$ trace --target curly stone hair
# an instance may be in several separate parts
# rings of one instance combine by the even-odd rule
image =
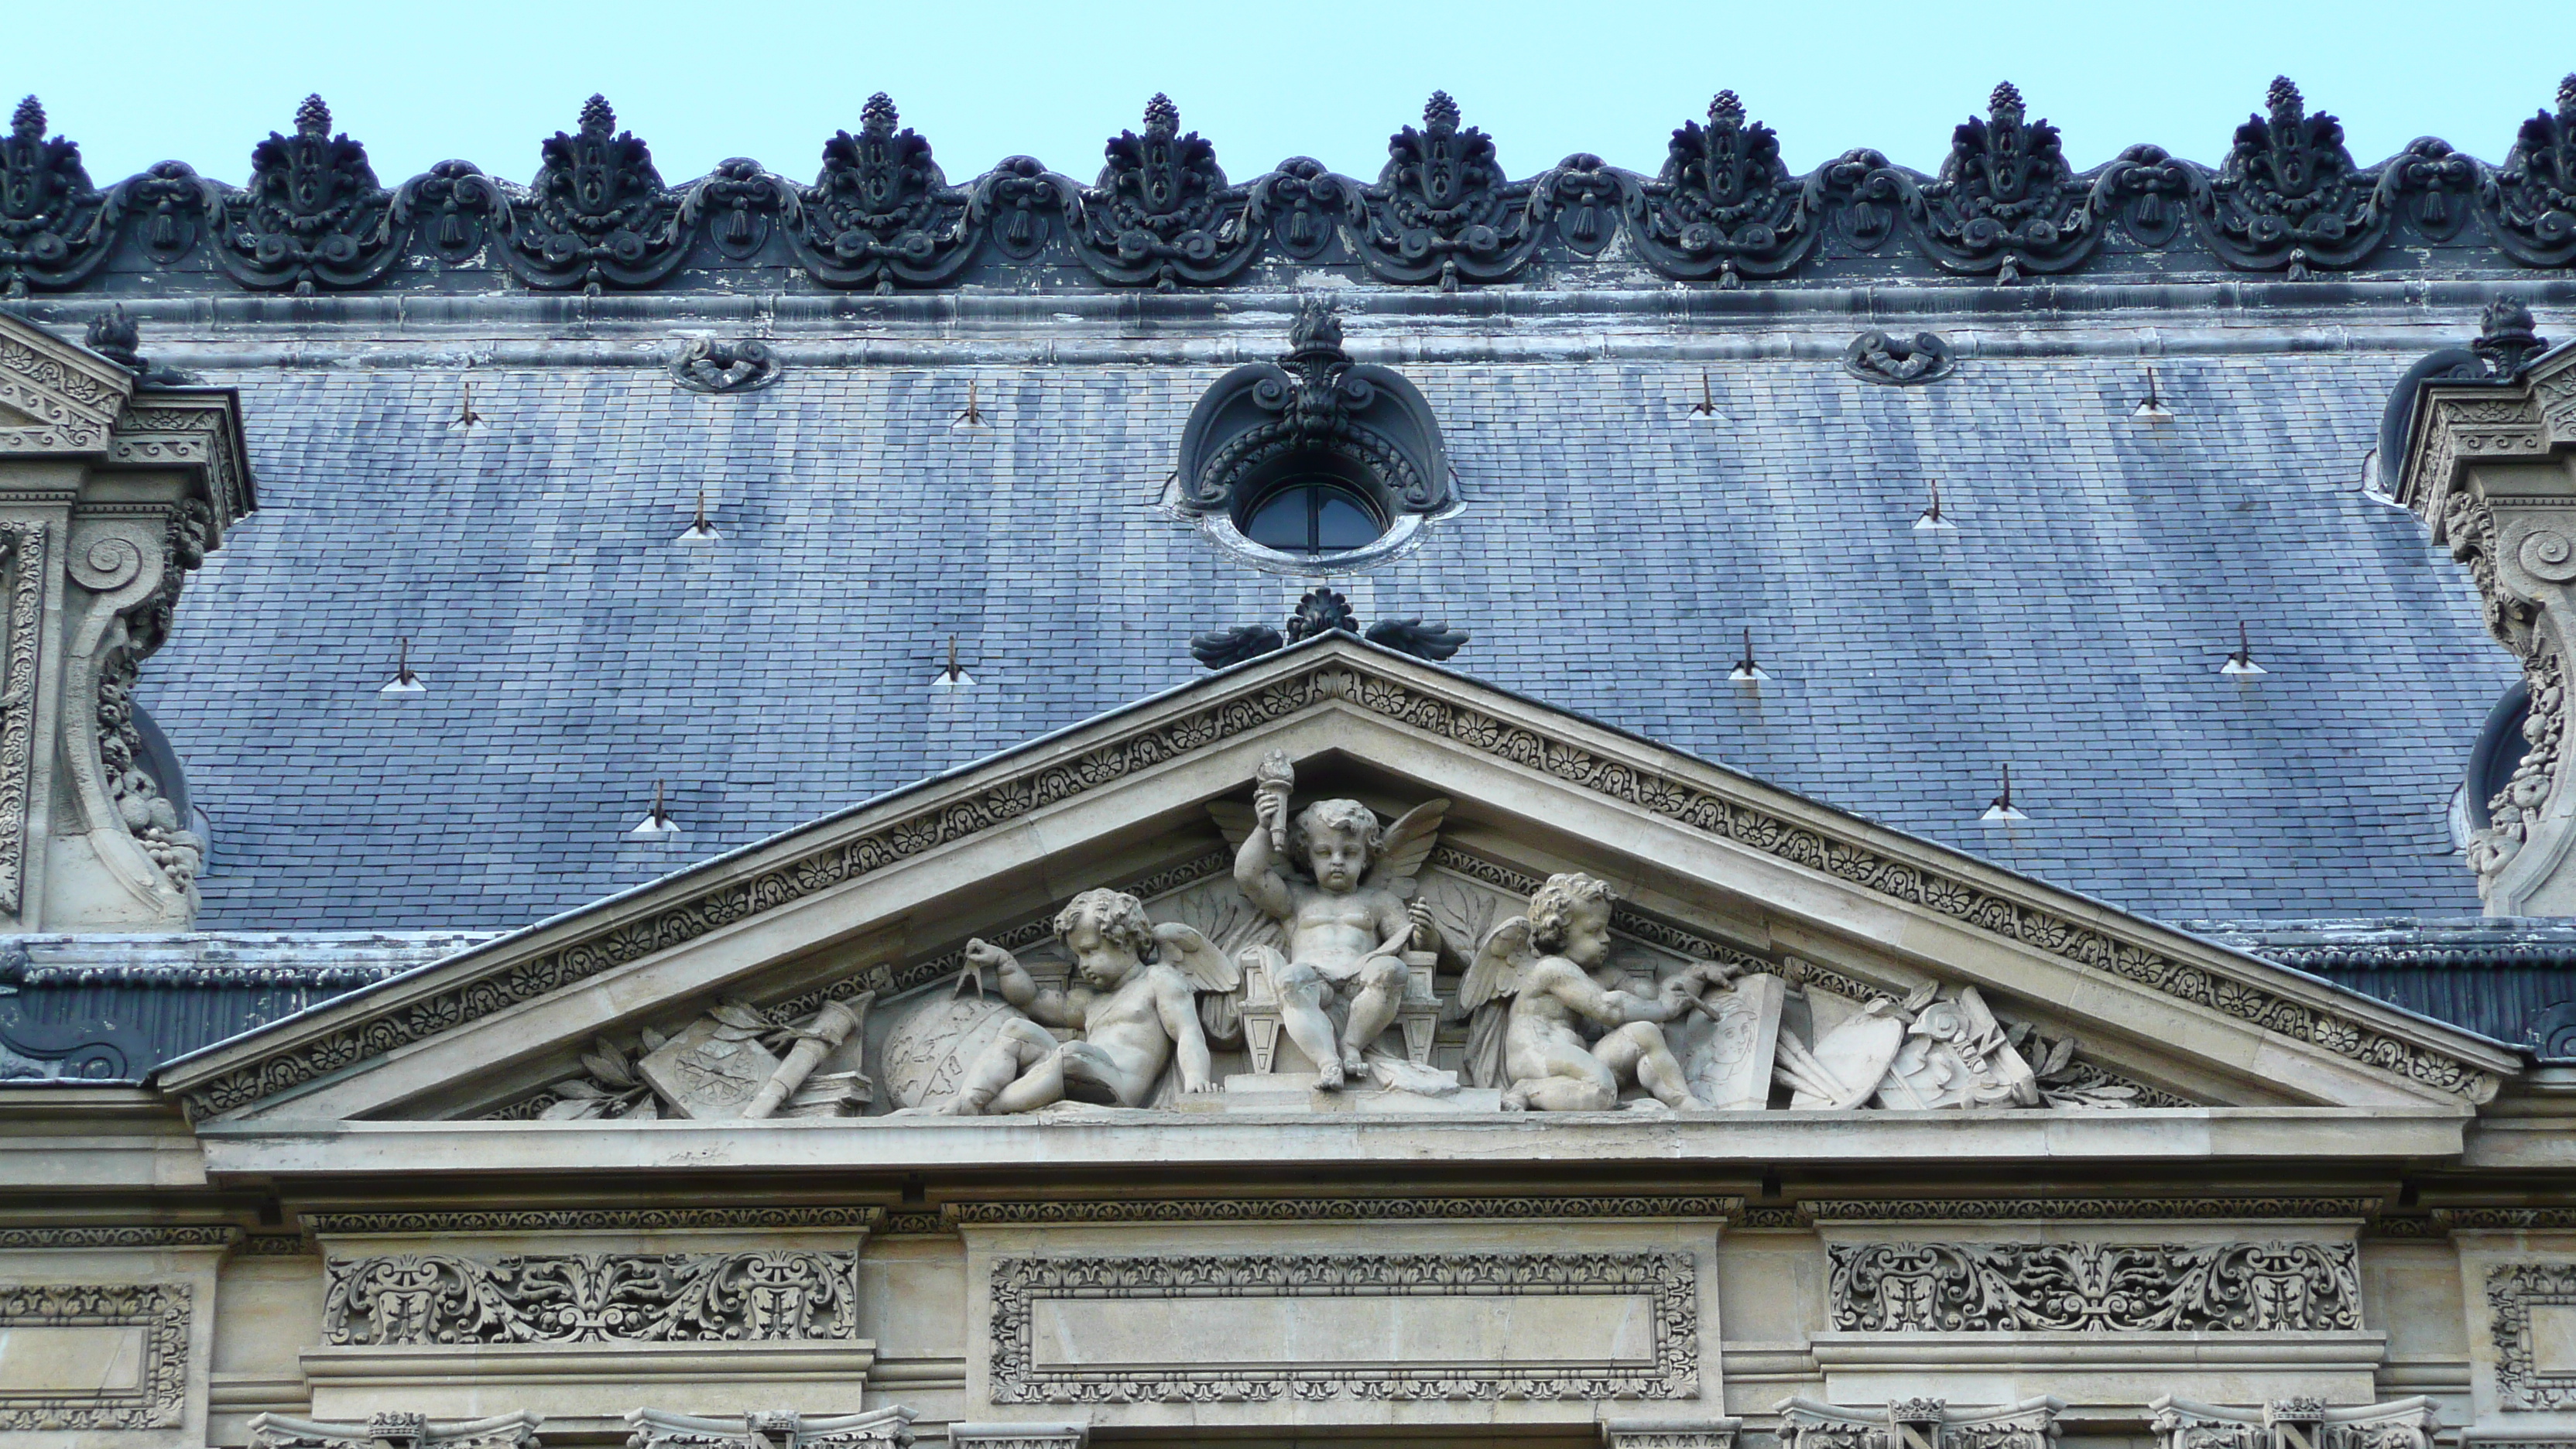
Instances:
[[[1606,905],[1617,898],[1605,881],[1580,873],[1563,873],[1551,875],[1532,897],[1527,914],[1531,924],[1531,944],[1540,951],[1555,953],[1565,947],[1574,909],[1581,904],[1594,901]]]
[[[1292,853],[1301,863],[1310,855],[1312,835],[1320,831],[1356,829],[1362,832],[1364,845],[1373,859],[1383,843],[1383,826],[1374,811],[1359,801],[1348,799],[1326,799],[1311,803],[1296,815],[1292,823],[1290,843]]]
[[[1095,888],[1078,894],[1060,910],[1052,925],[1058,937],[1064,937],[1083,915],[1097,912],[1103,919],[1103,930],[1110,940],[1130,950],[1138,961],[1149,964],[1158,960],[1158,939],[1138,897],[1109,888]]]

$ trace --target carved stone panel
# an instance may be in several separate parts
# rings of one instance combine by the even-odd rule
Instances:
[[[2273,1241],[2189,1245],[2166,1243],[1963,1243],[1895,1242],[1832,1245],[1828,1297],[1834,1328],[1845,1331],[1938,1333],[2064,1331],[2159,1332],[2316,1332],[2362,1328],[2357,1249],[2353,1244]]]
[[[1691,1400],[1700,1396],[1698,1267],[1691,1254],[1647,1249],[1592,1252],[1448,1252],[999,1257],[991,1265],[989,1398],[996,1404],[1235,1403],[1355,1401]]]
[[[2495,1379],[2499,1405],[2506,1410],[2556,1410],[2576,1408],[2576,1263],[2496,1263],[2487,1270],[2486,1290],[2496,1357]]]
[[[324,1340],[333,1345],[409,1345],[856,1339],[855,1284],[857,1254],[778,1249],[719,1253],[575,1253],[508,1255],[485,1261],[443,1254],[403,1253],[329,1261]]]
[[[193,1289],[188,1284],[38,1284],[0,1288],[0,1431],[177,1429],[185,1424]]]

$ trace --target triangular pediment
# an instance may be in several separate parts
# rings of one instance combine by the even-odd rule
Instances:
[[[0,454],[78,453],[104,450],[116,418],[135,387],[134,375],[21,319],[0,315]]]
[[[1887,1112],[1966,1062],[2003,1112],[2098,1118],[2163,1109],[2320,1108],[2464,1116],[2519,1067],[2516,1056],[2485,1041],[1405,656],[1338,635],[1268,656],[562,916],[171,1064],[159,1079],[199,1120],[267,1124],[535,1119],[586,1132],[667,1110],[686,1048],[709,1041],[766,1075],[822,1024],[842,1032],[797,1086],[800,1109],[880,1117],[899,1099],[955,1088],[963,1027],[928,1045],[919,1023],[949,1008],[970,938],[1013,950],[1040,986],[1065,979],[1054,915],[1081,890],[1110,886],[1141,898],[1155,921],[1194,928],[1220,962],[1278,938],[1278,927],[1236,882],[1237,846],[1267,758],[1294,761],[1296,799],[1355,797],[1389,822],[1429,800],[1451,801],[1434,837],[1414,839],[1412,892],[1447,949],[1420,957],[1438,1009],[1413,1012],[1433,1069],[1475,1074],[1478,1020],[1459,1000],[1462,973],[1551,873],[1583,871],[1615,889],[1610,961],[1595,975],[1645,997],[1698,961],[1721,964],[1702,1009],[1666,1029],[1698,1077],[1750,1033],[1773,1068],[1741,1110],[1797,1119],[1826,1084],[1896,1073],[1840,1112]],[[1247,1074],[1262,1010],[1248,983],[1227,993],[1194,976],[1223,1074]],[[1209,1112],[1229,1103],[1176,1099],[1167,1081],[1146,1107]],[[1883,1052],[1935,1052],[1926,1077],[1890,1067]],[[856,1024],[818,1012],[866,1000]]]

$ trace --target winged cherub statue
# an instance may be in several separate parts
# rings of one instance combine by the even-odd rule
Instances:
[[[1295,770],[1284,752],[1272,752],[1259,770],[1254,818],[1239,845],[1234,876],[1248,900],[1284,927],[1284,951],[1256,946],[1280,1001],[1281,1024],[1291,1039],[1318,1067],[1318,1086],[1329,1091],[1368,1074],[1367,1050],[1397,1018],[1411,970],[1401,952],[1440,949],[1440,934],[1421,904],[1408,905],[1415,877],[1433,847],[1450,801],[1427,801],[1385,828],[1368,805],[1349,799],[1315,800],[1291,818],[1288,811]],[[1338,1035],[1329,1012],[1336,1003],[1346,1007]]]
[[[1196,930],[1186,925],[1152,923],[1137,897],[1107,888],[1083,891],[1059,912],[1053,927],[1074,958],[1076,981],[1063,990],[1040,990],[1013,954],[979,939],[968,942],[960,985],[993,969],[1001,996],[1029,1016],[1011,1019],[966,1069],[956,1093],[939,1111],[953,1116],[1030,1112],[1069,1099],[1123,1107],[1142,1106],[1176,1055],[1184,1092],[1204,1092],[1211,1087],[1211,1058],[1197,1010],[1197,992],[1231,992],[1240,982],[1235,967]],[[1081,1037],[1062,1043],[1037,1023],[1074,1029]]]
[[[1701,990],[1725,982],[1729,968],[1702,962],[1668,979],[1652,999],[1607,984],[1612,893],[1608,884],[1584,874],[1555,874],[1534,894],[1525,915],[1504,921],[1487,934],[1460,985],[1459,1006],[1468,1012],[1498,1001],[1509,1001],[1502,1039],[1504,1110],[1595,1111],[1616,1109],[1622,1085],[1632,1080],[1673,1109],[1702,1108],[1659,1026],[1699,1004]],[[1587,1027],[1606,1030],[1587,1045]]]

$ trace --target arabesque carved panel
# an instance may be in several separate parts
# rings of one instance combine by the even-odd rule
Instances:
[[[1835,1329],[1864,1332],[2308,1332],[2356,1330],[2363,1326],[2356,1249],[2352,1244],[2273,1241],[2207,1245],[2082,1243],[1892,1243],[1832,1245],[1828,1298]]]
[[[855,1284],[857,1253],[775,1250],[729,1253],[511,1255],[485,1261],[437,1254],[394,1254],[328,1262],[324,1341],[334,1345],[391,1345],[848,1339],[856,1337]]]

